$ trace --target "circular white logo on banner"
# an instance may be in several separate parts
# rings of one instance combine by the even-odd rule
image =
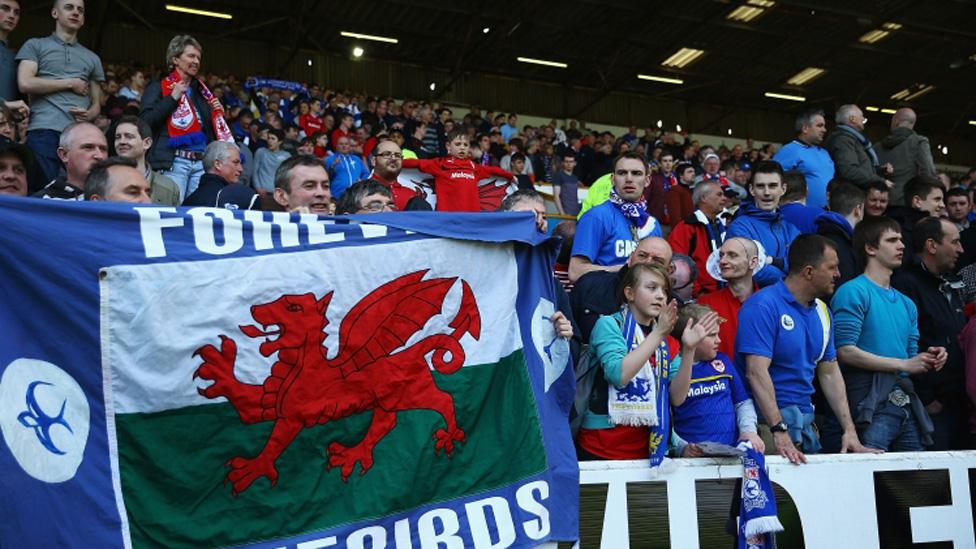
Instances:
[[[783,314],[781,317],[781,324],[785,330],[792,330],[795,325],[794,320],[788,314]]]
[[[90,413],[88,401],[82,389],[72,377],[58,366],[41,360],[21,358],[9,364],[0,378],[0,434],[21,468],[32,477],[48,483],[63,482],[73,478],[83,459],[89,433]]]
[[[545,379],[545,389],[547,393],[551,385],[564,371],[569,361],[569,342],[557,336],[552,321],[552,317],[555,311],[554,304],[545,298],[541,298],[532,316],[531,332],[534,346],[544,365]]]

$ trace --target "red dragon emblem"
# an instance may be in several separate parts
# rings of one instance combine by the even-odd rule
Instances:
[[[224,397],[231,402],[245,425],[272,420],[274,427],[262,451],[255,458],[234,457],[226,463],[233,495],[240,494],[263,475],[275,486],[278,474],[274,463],[302,430],[372,409],[372,421],[362,441],[350,448],[333,441],[327,448],[327,468],[339,467],[345,482],[359,463],[363,476],[373,465],[373,449],[395,426],[398,411],[429,408],[441,414],[447,427],[433,433],[435,454],[443,449],[449,458],[455,444],[465,442],[465,434],[456,423],[453,397],[435,385],[426,356],[431,353],[431,365],[441,374],[453,374],[465,363],[465,353],[459,341],[466,332],[478,340],[482,321],[471,287],[463,279],[460,308],[450,324],[451,333],[430,335],[406,347],[408,340],[442,311],[444,299],[458,278],[423,279],[427,269],[396,278],[371,292],[350,310],[339,327],[341,350],[333,360],[327,359],[323,328],[327,325],[326,311],[333,292],[317,300],[313,294],[284,295],[272,302],[251,306],[251,314],[257,325],[241,325],[240,330],[250,338],[266,337],[258,349],[263,356],[279,355],[262,385],[245,384],[236,379],[234,370],[238,347],[233,339],[220,334],[220,349],[208,343],[195,351],[204,361],[193,375],[214,383],[197,391],[209,399]]]

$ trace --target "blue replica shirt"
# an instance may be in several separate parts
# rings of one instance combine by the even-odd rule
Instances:
[[[775,388],[777,405],[781,409],[795,405],[805,413],[813,413],[811,397],[814,391],[813,380],[817,362],[836,360],[833,332],[830,323],[830,312],[821,301],[808,306],[795,301],[785,282],[781,281],[758,292],[744,302],[738,316],[735,365],[741,372],[746,373],[746,355],[756,355],[772,359],[769,373]],[[821,320],[821,314],[827,319],[826,326]]]
[[[712,361],[700,361],[692,366],[691,382],[686,400],[672,411],[674,431],[688,443],[717,442],[734,446],[738,443],[738,431],[735,404],[748,399],[749,395],[742,380],[726,355],[719,353]],[[672,379],[677,373],[677,367],[672,366]]]
[[[630,221],[609,201],[593,207],[584,213],[578,223],[571,255],[585,257],[594,265],[612,266],[626,263],[628,257],[635,248],[639,240],[648,236],[662,236],[660,225],[656,218],[650,216],[646,224],[638,232],[635,240]]]
[[[833,161],[827,151],[819,146],[807,145],[797,140],[794,140],[784,146],[774,155],[773,160],[781,164],[784,171],[795,170],[800,171],[804,175],[807,185],[807,205],[813,207],[821,209],[826,208],[827,204],[826,189],[829,182],[834,176],[835,169]]]
[[[338,199],[346,189],[356,182],[365,179],[369,178],[370,172],[360,158],[351,154],[334,154],[326,159],[325,166],[330,175],[331,181],[331,193],[334,198]]]
[[[825,213],[825,209],[808,206],[797,202],[782,204],[779,209],[782,215],[783,219],[792,224],[799,230],[801,234],[817,234],[817,227],[815,223],[816,218]]]
[[[835,345],[839,347],[850,345],[879,356],[904,359],[917,355],[919,335],[917,307],[909,298],[894,288],[882,288],[863,274],[838,287],[831,302],[834,318]]]

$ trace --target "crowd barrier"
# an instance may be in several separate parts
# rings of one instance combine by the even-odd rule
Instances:
[[[972,491],[976,483],[976,451],[808,456],[809,463],[798,467],[777,456],[766,458],[770,476],[776,487],[780,517],[787,531],[778,536],[778,548],[830,549],[843,548],[870,549],[910,547],[914,544],[944,542],[932,547],[976,548]],[[733,540],[724,531],[732,491],[743,470],[735,459],[675,459],[669,471],[652,471],[645,461],[592,462],[580,463],[581,501],[581,537],[578,547],[613,549],[664,547],[687,549],[732,548]]]

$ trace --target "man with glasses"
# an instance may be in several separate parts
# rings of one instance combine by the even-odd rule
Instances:
[[[873,183],[882,182],[890,189],[895,185],[885,177],[892,169],[890,164],[881,164],[878,155],[870,141],[863,133],[867,120],[858,106],[853,104],[845,104],[838,109],[835,118],[837,125],[826,137],[825,146],[833,160],[835,168],[835,177],[847,180],[866,190]]]
[[[372,179],[368,179],[357,182],[348,188],[339,200],[336,210],[338,214],[362,214],[388,212],[392,212],[397,210],[392,194],[386,186]]]
[[[648,212],[643,194],[650,178],[647,163],[643,157],[635,153],[624,153],[614,161],[612,176],[613,186],[608,200],[588,210],[580,219],[575,238],[569,268],[570,279],[575,282],[586,273],[593,271],[619,271],[641,240],[648,236],[662,236],[660,222]]]
[[[421,193],[399,183],[398,179],[402,170],[403,160],[403,154],[399,145],[391,139],[384,139],[375,148],[374,168],[370,179],[384,185],[392,195],[397,210],[404,211],[430,211],[433,209]]]

